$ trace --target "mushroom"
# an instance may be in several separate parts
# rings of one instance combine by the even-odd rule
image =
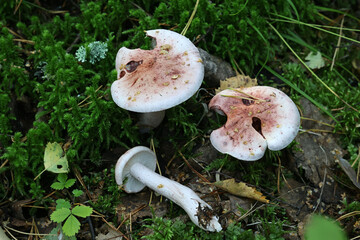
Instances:
[[[125,47],[120,48],[117,54],[116,59],[117,80],[112,83],[111,90],[111,94],[113,99],[118,106],[127,110],[144,114],[151,113],[151,116],[141,116],[139,124],[146,128],[151,129],[157,127],[161,122],[164,117],[164,111],[185,101],[191,97],[199,88],[204,77],[204,67],[198,50],[188,38],[175,32],[168,30],[158,29],[146,31],[147,36],[153,38],[156,42],[156,46],[151,50],[136,49],[132,50]]]
[[[299,112],[295,104],[286,94],[279,90],[271,87],[263,86],[256,86],[247,88],[223,90],[213,97],[209,104],[209,108],[226,115],[227,119],[225,125],[220,128],[213,131],[210,136],[211,143],[220,152],[225,153],[242,160],[253,161],[262,158],[267,147],[271,150],[281,150],[291,143],[298,133],[300,122],[300,117]]]
[[[124,190],[128,193],[136,193],[142,190],[146,186],[169,199],[184,209],[194,223],[201,228],[208,231],[221,231],[222,228],[218,221],[218,216],[213,215],[211,206],[204,201],[191,189],[177,182],[162,176],[154,172],[156,167],[156,156],[149,148],[142,146],[138,146],[129,150],[121,156],[117,162],[115,169],[115,177],[118,185],[123,185]]]

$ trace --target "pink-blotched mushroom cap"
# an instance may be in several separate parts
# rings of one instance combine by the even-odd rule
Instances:
[[[158,29],[146,31],[147,36],[151,37],[156,41],[156,45],[154,49],[150,50],[120,48],[117,54],[116,59],[117,80],[112,84],[111,89],[112,97],[116,104],[122,108],[132,111],[142,113],[166,110],[183,102],[190,98],[199,88],[202,82],[204,75],[204,67],[198,50],[189,39],[175,32],[168,30]]]
[[[222,112],[228,117],[225,125],[211,133],[210,138],[212,145],[219,151],[230,155],[236,158],[243,160],[251,161],[260,159],[264,154],[267,147],[271,150],[280,150],[289,145],[298,133],[300,122],[300,117],[299,112],[295,104],[286,94],[279,90],[271,87],[260,86],[238,89],[228,89],[222,91],[212,98],[209,104],[210,109]]]

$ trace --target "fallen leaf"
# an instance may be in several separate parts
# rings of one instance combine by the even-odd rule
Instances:
[[[257,79],[255,78],[253,79],[248,76],[242,75],[237,75],[234,77],[226,78],[226,80],[220,80],[220,86],[217,90],[216,88],[216,93],[229,88],[236,88],[249,87],[256,86],[257,84]]]
[[[66,173],[70,170],[69,169],[67,158],[65,153],[62,147],[59,143],[53,142],[55,143],[48,143],[45,150],[44,157],[44,165],[46,170],[49,171],[56,173]]]
[[[306,56],[305,60],[307,60],[307,62],[305,62],[308,67],[312,69],[319,69],[325,66],[325,63],[322,57],[321,52],[318,51],[315,55],[313,52],[311,52]]]
[[[342,158],[339,158],[339,163],[341,167],[353,183],[356,187],[360,189],[360,182],[357,181],[357,176],[355,170],[353,169],[348,161]]]
[[[110,240],[108,239],[117,240],[121,240],[124,238],[120,235],[121,234],[117,232],[109,227],[108,229],[108,233],[106,234],[100,233],[97,237],[96,235],[96,240]]]
[[[261,192],[258,192],[255,188],[247,186],[245,182],[238,182],[240,183],[235,182],[235,179],[231,178],[233,179],[229,179],[221,181],[215,182],[214,185],[219,188],[225,191],[237,196],[250,198],[261,202],[268,203],[269,203],[269,200],[268,200],[263,196]]]

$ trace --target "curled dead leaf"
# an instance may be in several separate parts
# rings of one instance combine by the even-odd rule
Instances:
[[[340,157],[338,160],[341,167],[346,174],[355,186],[360,189],[360,183],[357,178],[357,175],[354,169],[353,169],[348,161]]]
[[[216,88],[216,93],[217,93],[223,90],[231,88],[241,88],[248,87],[257,86],[257,79],[255,78],[253,79],[248,76],[242,75],[239,74],[234,77],[226,78],[226,80],[220,80],[220,86],[217,90]]]
[[[229,193],[237,196],[249,198],[265,203],[269,203],[269,200],[268,200],[263,196],[261,192],[257,191],[255,188],[247,186],[247,184],[243,182],[238,182],[240,183],[235,182],[235,179],[231,178],[233,179],[229,179],[221,181],[215,182],[214,185],[219,188]]]

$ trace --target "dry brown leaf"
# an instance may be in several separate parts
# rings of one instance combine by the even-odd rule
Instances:
[[[353,169],[348,161],[340,157],[338,160],[339,160],[339,164],[346,174],[350,179],[355,186],[360,189],[360,183],[357,179],[357,175],[354,169]]]
[[[227,80],[220,80],[220,86],[217,90],[216,88],[216,93],[229,88],[235,88],[248,87],[257,86],[257,79],[255,78],[253,79],[248,76],[242,75],[239,74],[234,77],[228,78],[225,79]]]
[[[221,181],[215,182],[214,185],[219,188],[227,192],[237,196],[250,198],[261,202],[268,203],[269,203],[269,200],[268,200],[263,196],[261,192],[258,192],[255,188],[247,186],[245,182],[238,182],[240,183],[235,182],[235,179],[231,178],[233,179],[229,179]]]

